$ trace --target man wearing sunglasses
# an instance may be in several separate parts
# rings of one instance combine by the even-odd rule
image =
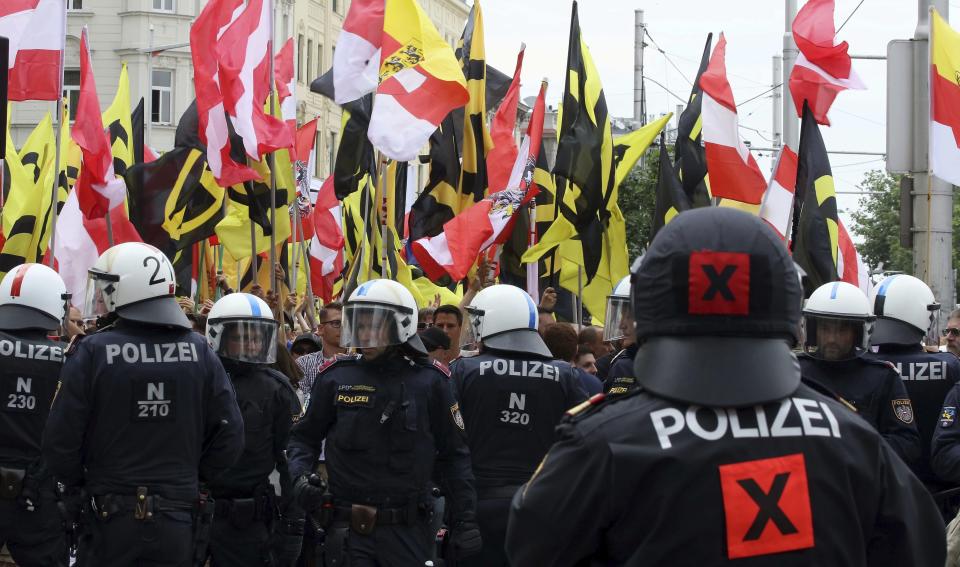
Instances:
[[[960,357],[960,309],[955,309],[949,316],[946,327],[942,330],[942,334],[946,341],[946,351]]]
[[[301,356],[295,361],[303,372],[304,376],[300,383],[300,387],[303,394],[305,408],[309,403],[310,394],[316,376],[320,368],[332,360],[339,354],[343,354],[347,350],[340,346],[341,325],[342,317],[342,304],[338,302],[332,302],[325,305],[319,312],[319,327],[317,333],[322,343],[321,350]]]

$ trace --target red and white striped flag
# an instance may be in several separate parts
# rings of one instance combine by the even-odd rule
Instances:
[[[530,120],[527,133],[523,140],[506,189],[492,194],[459,214],[443,225],[443,231],[435,237],[424,237],[413,242],[412,251],[429,279],[436,281],[447,273],[455,281],[463,279],[481,254],[495,244],[502,243],[510,234],[518,211],[537,194],[538,190],[532,180],[542,137],[546,86],[543,82]]]
[[[858,286],[869,298],[872,285],[868,268],[863,261],[842,221],[838,220],[838,242],[837,271],[842,281]]]
[[[726,198],[750,204],[759,204],[766,189],[767,183],[754,158],[740,137],[737,112],[731,88],[726,76],[725,61],[725,38],[722,32],[706,70],[701,76],[700,83],[703,93],[701,108],[703,138],[711,193],[715,197]]]
[[[292,133],[296,138],[296,100],[293,39],[291,36],[274,57],[274,74],[282,118]]]
[[[789,87],[798,116],[802,116],[803,102],[807,102],[817,122],[829,126],[827,114],[837,95],[846,89],[865,89],[864,85],[852,68],[851,59],[847,52],[849,46],[845,41],[835,45],[834,0],[809,0],[797,14],[792,25],[792,33],[800,52],[789,77]]]
[[[71,131],[71,136],[82,151],[82,162],[76,188],[80,208],[86,217],[91,219],[103,217],[107,212],[123,203],[126,197],[126,187],[123,179],[115,175],[109,133],[104,129],[89,51],[87,30],[85,26],[81,34],[80,55],[80,91],[76,112],[76,118]]]
[[[65,39],[64,26],[66,6],[64,0],[2,0],[0,4],[0,35],[8,38],[10,43],[9,64],[9,101],[38,100],[58,100],[61,95],[61,62]]]
[[[337,39],[332,68],[333,76],[335,102],[340,105],[350,102],[376,90],[378,83],[381,59],[380,52],[384,22],[385,0],[353,0],[343,23],[343,27]]]
[[[263,154],[293,146],[293,137],[286,123],[264,112],[264,105],[271,90],[270,66],[271,62],[271,33],[270,2],[263,0],[249,0],[246,8],[220,37],[216,52],[219,59],[219,78],[224,106],[238,136],[242,139],[245,152],[251,159],[259,160]]]
[[[329,176],[320,189],[313,213],[313,237],[310,244],[311,283],[314,294],[320,297],[326,303],[332,300],[334,283],[344,268],[344,240],[342,228],[341,206],[335,195],[333,176]]]
[[[197,103],[199,139],[206,145],[207,162],[219,185],[226,187],[259,178],[258,174],[245,164],[235,162],[230,156],[230,145],[227,119],[225,115],[220,85],[216,46],[220,36],[241,13],[244,0],[210,0],[192,26],[190,32],[191,55],[194,67],[194,83]]]
[[[798,158],[796,153],[787,146],[783,146],[778,156],[774,174],[764,195],[758,215],[777,231],[782,239],[786,241],[790,229],[794,204]]]

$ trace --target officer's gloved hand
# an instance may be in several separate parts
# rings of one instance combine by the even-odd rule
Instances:
[[[308,478],[306,475],[300,476],[296,481],[293,488],[293,495],[294,499],[300,507],[307,511],[312,511],[317,509],[321,506],[326,489],[325,484],[320,477],[314,474]]]
[[[277,561],[278,567],[293,567],[296,563],[300,555],[302,546],[302,540],[305,522],[304,518],[296,519],[292,519],[279,517],[279,525],[272,545]]]
[[[453,535],[453,542],[457,553],[457,557],[464,558],[474,555],[480,552],[482,548],[482,541],[479,528],[476,523],[464,521],[460,523],[455,527]]]

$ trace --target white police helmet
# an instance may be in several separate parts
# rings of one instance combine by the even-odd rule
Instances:
[[[607,298],[607,305],[604,326],[603,341],[611,341],[621,339],[633,333],[633,317],[630,300],[631,282],[631,276],[627,276],[621,279]]]
[[[189,329],[191,325],[174,298],[176,282],[173,266],[161,251],[147,244],[135,242],[129,242],[113,246],[101,255],[93,267],[88,270],[88,280],[83,312],[85,317],[89,318],[115,312],[121,318],[142,323],[177,326]]]
[[[34,263],[20,264],[5,275],[0,284],[0,328],[7,330],[22,330],[31,329],[47,331],[58,329],[65,315],[66,287],[62,279],[56,271],[44,265]]]
[[[552,359],[552,355],[538,332],[538,311],[533,299],[523,290],[512,285],[498,284],[482,289],[474,298],[466,309],[470,321],[461,341],[465,346],[481,341],[485,347],[496,350],[538,355]]]
[[[242,362],[258,364],[273,364],[276,360],[278,323],[274,318],[268,303],[253,295],[245,293],[234,293],[225,296],[216,302],[208,314],[206,330],[206,337],[214,351],[221,357]]]
[[[909,275],[899,274],[889,276],[871,291],[871,302],[876,319],[871,344],[919,344],[925,335],[936,341],[940,305],[936,300],[932,291],[922,280]]]
[[[845,323],[855,325],[856,337],[852,346],[859,350],[858,354],[866,351],[869,346],[870,335],[875,318],[872,312],[868,298],[858,287],[845,282],[838,281],[825,284],[816,289],[804,305],[803,312],[805,327],[804,349],[809,354],[819,357],[817,332],[819,328],[826,324]]]
[[[394,345],[407,344],[422,354],[426,354],[426,350],[417,333],[418,306],[412,294],[401,284],[395,281],[384,279],[375,279],[366,282],[357,287],[350,296],[343,308],[340,346],[359,348],[376,348]]]

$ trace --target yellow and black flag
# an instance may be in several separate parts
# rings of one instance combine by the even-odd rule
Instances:
[[[659,156],[658,179],[655,197],[655,205],[651,238],[664,226],[672,220],[677,214],[691,208],[688,198],[672,164],[669,153],[664,141],[664,137],[661,133],[659,144]]]
[[[130,103],[130,87],[126,63],[123,62],[116,94],[111,105],[103,114],[103,124],[109,130],[115,174],[122,177],[134,163],[134,132],[132,124],[132,115]]]
[[[838,250],[838,214],[835,190],[828,156],[817,122],[809,108],[804,104],[798,155],[798,165],[796,183],[793,239],[793,258],[806,273],[810,290],[838,279],[836,266]]]
[[[487,126],[486,115],[486,72],[483,18],[479,0],[475,0],[459,43],[456,52],[466,79],[470,98],[465,108],[464,114],[462,148],[462,162],[459,183],[461,198],[460,207],[454,212],[459,212],[471,206],[485,197],[488,189],[486,155],[493,146]]]
[[[414,241],[421,238],[436,236],[441,232],[444,224],[455,216],[459,206],[459,196],[457,190],[457,184],[460,177],[460,162],[456,142],[452,113],[441,122],[440,127],[431,136],[429,142],[430,149],[429,160],[430,164],[428,182],[413,204],[409,213],[409,240]]]
[[[678,132],[675,148],[675,167],[681,180],[689,201],[693,207],[711,206],[707,176],[707,164],[702,139],[702,123],[701,110],[702,90],[700,86],[700,79],[708,65],[711,52],[712,34],[708,34],[699,69],[691,91],[687,106],[680,115],[678,122]]]
[[[367,135],[372,109],[372,94],[368,94],[356,100],[342,105],[342,116],[340,136],[334,166],[334,188],[337,199],[342,200],[359,188],[362,178],[376,169],[374,148]]]

